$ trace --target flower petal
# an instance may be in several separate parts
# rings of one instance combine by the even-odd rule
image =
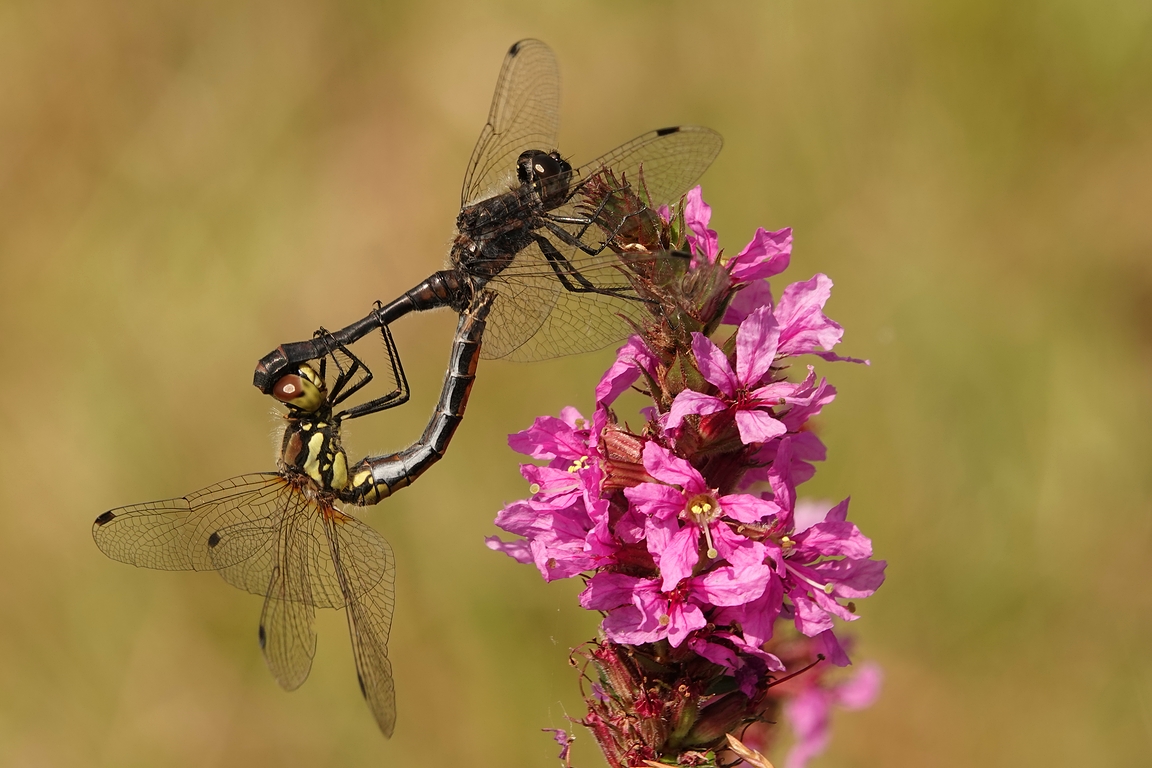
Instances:
[[[787,433],[788,429],[784,423],[774,417],[767,410],[748,410],[740,409],[735,412],[735,419],[741,440],[746,445],[767,442]]]
[[[672,592],[681,580],[689,577],[699,559],[699,546],[700,528],[694,525],[679,526],[677,520],[663,521],[650,521],[647,531],[649,551],[658,565],[662,578],[661,592]]]
[[[514,450],[538,460],[552,460],[560,458],[569,461],[588,454],[588,433],[584,430],[577,430],[567,418],[558,418],[550,416],[541,416],[536,419],[530,428],[508,436],[508,444]],[[561,414],[572,419],[582,418],[574,408],[568,407]]]
[[[780,329],[770,308],[764,307],[753,311],[740,325],[737,332],[736,355],[736,376],[742,388],[751,389],[759,385],[760,381],[769,370],[775,358],[780,337]]]
[[[733,279],[742,282],[747,282],[773,276],[782,272],[789,266],[793,239],[791,227],[772,232],[759,227],[752,239],[741,252],[727,262],[728,269]]]
[[[797,629],[804,634],[813,637],[827,630],[831,630],[833,626],[831,617],[811,599],[798,590],[793,590],[789,594],[795,609],[795,624]]]
[[[749,494],[730,494],[719,498],[718,501],[722,515],[736,521],[746,523],[759,523],[764,521],[766,517],[777,515],[781,510],[775,503]]]
[[[789,285],[784,291],[775,310],[776,317],[781,327],[780,344],[780,354],[795,355],[814,352],[819,348],[830,350],[839,342],[843,334],[843,328],[824,315],[823,308],[830,296],[832,281],[824,274],[818,274],[809,280]]]
[[[872,706],[879,694],[883,676],[879,665],[871,662],[862,666],[856,674],[833,689],[837,703],[849,710],[855,710]]]
[[[858,559],[866,559],[872,556],[872,542],[861,533],[855,524],[845,521],[833,521],[816,523],[794,537],[797,549],[826,556],[841,556]]]
[[[655,360],[648,348],[638,336],[632,335],[617,352],[616,360],[601,379],[596,388],[596,401],[598,405],[611,403],[637,380],[643,372],[654,373]]]
[[[664,424],[665,429],[675,430],[680,427],[685,417],[691,414],[705,415],[725,410],[728,406],[724,401],[713,396],[686,389],[680,392],[673,401]]]
[[[692,603],[685,603],[674,601],[670,605],[667,630],[669,643],[674,648],[679,646],[690,633],[707,625],[707,622],[700,608]]]
[[[730,302],[722,322],[727,325],[738,325],[755,310],[761,307],[773,307],[774,303],[770,283],[766,280],[757,280],[739,288],[734,297]]]
[[[643,464],[647,472],[653,477],[664,482],[681,486],[687,495],[701,492],[706,489],[703,478],[697,470],[687,461],[677,456],[653,441],[648,441],[643,448],[642,457]]]
[[[691,587],[694,594],[716,606],[728,606],[743,605],[761,596],[766,588],[773,574],[772,569],[762,564],[758,566],[748,566],[738,570],[729,566],[716,569],[692,580]]]
[[[685,222],[689,230],[687,237],[697,257],[705,257],[701,260],[709,263],[714,263],[719,253],[718,238],[716,231],[708,229],[711,215],[711,207],[703,201],[701,187],[697,185],[686,194],[684,213]],[[693,266],[697,264],[700,260],[694,259]]]
[[[692,337],[692,345],[693,354],[697,362],[697,366],[704,378],[718,388],[726,396],[730,398],[735,396],[739,383],[727,358],[715,343],[702,334],[693,332]]]
[[[532,563],[533,559],[528,542],[522,539],[505,542],[496,536],[485,537],[485,544],[491,550],[504,553],[518,562],[524,564]]]
[[[579,597],[581,606],[589,610],[606,610],[633,603],[633,595],[643,587],[646,580],[624,574],[602,571],[591,578]]]
[[[682,492],[673,487],[656,483],[642,483],[636,486],[625,488],[624,493],[633,506],[643,515],[660,519],[675,518],[685,509],[685,498]]]
[[[609,611],[601,625],[609,640],[626,645],[636,645],[655,642],[664,638],[667,634],[666,627],[647,616],[633,605],[627,605]]]

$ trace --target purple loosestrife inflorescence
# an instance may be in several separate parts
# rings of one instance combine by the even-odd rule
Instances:
[[[599,383],[590,421],[570,407],[510,437],[512,448],[544,464],[521,465],[532,496],[505,506],[495,523],[519,539],[489,538],[488,545],[538,569],[545,580],[583,576],[582,607],[602,613],[601,638],[576,651],[588,679],[586,724],[615,768],[656,764],[715,765],[735,763],[724,735],[748,731],[760,746],[772,742],[776,731],[764,725],[782,710],[798,734],[789,765],[797,768],[827,743],[827,711],[833,701],[861,707],[875,695],[879,674],[871,671],[857,681],[827,682],[827,664],[850,664],[833,619],[855,621],[855,601],[870,595],[883,583],[885,562],[873,559],[871,543],[847,517],[848,499],[817,512],[797,501],[796,486],[809,479],[826,452],[808,423],[837,393],[809,364],[798,371],[793,358],[808,354],[829,361],[865,362],[832,353],[844,331],[823,313],[833,283],[822,274],[787,286],[776,299],[767,280],[788,268],[792,230],[759,231],[738,255],[724,260],[698,187],[677,210],[646,208],[641,194],[607,175],[588,184],[588,206],[594,205],[614,251],[628,257],[629,279],[652,313],[649,322],[639,324]],[[652,399],[636,432],[618,420],[612,406],[622,393],[635,386]],[[803,667],[813,670],[774,687]],[[636,254],[653,254],[649,265]]]

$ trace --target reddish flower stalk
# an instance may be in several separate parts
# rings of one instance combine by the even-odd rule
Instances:
[[[633,189],[606,173],[584,189],[616,252],[628,255],[629,278],[652,315],[623,346],[596,388],[596,410],[589,422],[571,407],[509,437],[512,448],[546,464],[520,466],[533,495],[505,506],[495,523],[521,538],[506,542],[492,536],[487,545],[536,567],[546,580],[579,576],[587,580],[580,605],[603,614],[600,638],[573,652],[584,674],[588,712],[584,720],[613,768],[650,765],[715,766],[737,762],[725,734],[749,732],[753,748],[770,744],[781,709],[799,736],[788,766],[799,768],[827,742],[827,710],[833,702],[862,707],[874,696],[879,675],[869,669],[853,683],[827,683],[828,665],[850,664],[832,620],[855,621],[857,600],[871,595],[883,582],[885,562],[873,559],[871,542],[847,518],[848,499],[820,512],[797,502],[796,486],[810,478],[825,449],[808,424],[837,393],[810,365],[795,377],[792,358],[810,354],[828,361],[864,362],[832,353],[844,331],[822,312],[833,284],[824,274],[786,287],[776,301],[767,280],[785,270],[790,260],[791,230],[759,231],[740,253],[724,260],[698,187],[676,211],[645,207],[642,178]],[[638,432],[619,422],[612,406],[620,394],[636,385],[652,399]],[[815,663],[815,669],[785,682],[790,673]],[[763,759],[740,746],[745,761]],[[716,333],[722,325],[736,326],[735,333]]]

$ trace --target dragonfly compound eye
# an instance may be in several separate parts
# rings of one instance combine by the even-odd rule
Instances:
[[[546,154],[540,153],[533,157],[532,164],[532,169],[537,179],[547,179],[556,176],[563,170],[562,165],[563,161],[553,154]]]
[[[537,150],[529,150],[522,153],[518,159],[517,168],[518,176],[522,184],[544,181],[555,177],[565,170],[571,170],[570,165],[559,157],[556,152],[548,153]]]
[[[271,393],[274,398],[290,406],[306,412],[312,413],[319,409],[324,401],[324,395],[320,388],[312,381],[304,376],[295,374],[289,374],[280,378],[275,384]]]

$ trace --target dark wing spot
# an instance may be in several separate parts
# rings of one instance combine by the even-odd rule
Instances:
[[[655,132],[659,136],[664,136],[679,132],[682,129],[678,126],[674,127],[670,127],[659,129]]]
[[[261,623],[258,628],[258,638],[261,649],[264,649],[266,644],[266,634],[265,627]]]
[[[221,539],[219,532],[218,531],[212,533],[209,537],[207,542],[209,547],[213,547],[217,546]]]
[[[365,686],[362,676],[358,670],[357,672],[357,676],[359,687],[363,697],[366,699],[367,697]]]
[[[518,41],[511,46],[507,55],[512,56],[518,54],[519,51],[522,45],[525,41]]]
[[[95,520],[95,525],[104,525],[116,517],[113,511],[108,511],[98,516]]]

